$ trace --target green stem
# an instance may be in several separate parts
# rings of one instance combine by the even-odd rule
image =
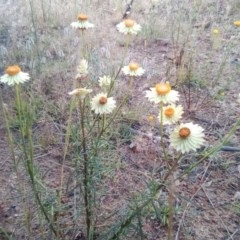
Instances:
[[[156,195],[165,185],[166,181],[173,172],[175,168],[178,163],[177,160],[174,165],[168,172],[165,176],[161,184],[157,185],[153,192],[151,194],[146,201],[139,206],[138,205],[137,209],[132,212],[129,217],[126,218],[120,225],[120,226],[116,232],[114,233],[112,237],[108,238],[110,240],[114,240],[119,239],[119,237],[123,231],[125,227],[126,227],[130,224],[134,217],[136,217],[139,212],[140,211],[141,211],[153,200]]]
[[[82,146],[84,162],[84,170],[83,168],[84,174],[84,181],[83,179],[84,187],[84,200],[86,216],[87,232],[88,239],[90,237],[91,229],[91,223],[92,213],[90,205],[91,197],[91,190],[88,183],[89,181],[89,171],[88,167],[89,167],[87,152],[86,141],[85,133],[84,114],[84,100],[83,102],[80,98],[79,103],[79,107],[81,115],[80,117],[81,131]]]
[[[168,162],[168,156],[166,150],[165,143],[164,145],[164,140],[163,135],[164,137],[163,126],[163,102],[160,102],[160,139],[161,137],[160,141],[160,145],[161,145],[164,156],[164,160],[166,165],[169,171],[170,167],[170,166]]]
[[[119,68],[114,78],[113,79],[114,81],[113,82],[116,80],[120,73],[123,66],[123,63],[128,51],[131,37],[132,36],[128,34],[126,37],[125,49],[122,60],[121,61]],[[114,86],[111,86],[109,91],[110,92],[112,87]]]
[[[179,160],[175,162],[174,166],[168,172],[165,176],[161,184],[158,185],[155,189],[155,190],[146,201],[130,214],[130,216],[125,219],[120,225],[120,226],[116,232],[114,233],[112,237],[108,238],[110,240],[114,240],[119,238],[125,227],[129,225],[135,216],[137,216],[138,212],[147,206],[161,189],[165,186],[166,181],[170,175],[174,172],[176,165],[177,167],[178,162],[181,158]],[[190,167],[181,175],[175,180],[180,179],[186,175],[190,172],[198,165],[201,163],[208,157],[217,151],[221,149],[222,145],[223,145],[230,139],[232,135],[237,129],[240,124],[240,117],[225,137],[221,143],[211,149],[197,162]]]
[[[36,200],[40,208],[40,209],[48,223],[52,231],[57,238],[58,240],[59,236],[59,235],[52,223],[43,205],[39,196],[35,180],[35,177],[33,161],[33,146],[32,137],[31,126],[32,128],[31,116],[26,112],[24,112],[23,104],[21,96],[21,90],[19,85],[15,85],[16,104],[17,108],[17,113],[19,124],[21,140],[21,144],[24,155],[24,157],[26,161],[26,169],[29,175],[33,192]]]

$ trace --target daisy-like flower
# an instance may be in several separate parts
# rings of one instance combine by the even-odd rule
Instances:
[[[165,83],[160,83],[155,85],[155,88],[150,88],[150,90],[146,91],[146,96],[149,100],[150,101],[155,103],[159,103],[161,102],[165,104],[168,103],[174,103],[179,100],[179,95],[177,91],[173,90],[171,90],[171,87],[169,83],[167,82]]]
[[[99,82],[99,86],[102,88],[108,88],[111,84],[112,80],[110,76],[102,76],[104,77],[100,77],[98,81]]]
[[[118,24],[117,25],[117,30],[121,33],[122,33],[126,35],[128,34],[133,35],[137,35],[137,33],[141,31],[141,26],[134,21],[135,20],[129,19],[125,19],[125,20]]]
[[[85,30],[86,29],[95,27],[94,26],[94,24],[90,23],[88,20],[88,16],[85,14],[79,14],[78,17],[78,21],[76,22],[72,22],[71,25],[73,28]]]
[[[116,106],[116,101],[111,97],[107,97],[107,94],[101,93],[99,94],[98,94],[92,99],[91,104],[91,109],[97,114],[106,114],[111,113]]]
[[[181,105],[176,106],[173,104],[165,107],[163,107],[162,118],[163,125],[168,124],[174,124],[179,121],[179,120],[182,116],[183,112],[183,109]],[[161,123],[161,112],[159,115],[159,120]]]
[[[122,69],[122,70],[125,75],[134,76],[142,76],[144,74],[145,70],[141,67],[140,66],[138,63],[132,62],[127,66],[124,66]]]
[[[234,25],[237,27],[240,27],[240,20],[236,21],[234,21]]]
[[[86,95],[92,92],[92,89],[80,88],[76,88],[78,89],[75,89],[72,91],[68,93],[70,95],[79,97],[81,100],[85,100],[83,99],[87,96]]]
[[[191,123],[180,124],[180,126],[176,127],[172,133],[170,135],[170,146],[171,146],[182,153],[187,153],[191,151],[195,151],[203,145],[204,141],[204,136],[203,129],[200,125],[194,124],[190,122]]]
[[[4,75],[0,78],[0,82],[3,83],[8,84],[6,85],[12,86],[16,84],[21,84],[29,80],[30,78],[29,74],[21,71],[21,68],[17,65],[12,65],[14,66],[9,66],[6,70]]]

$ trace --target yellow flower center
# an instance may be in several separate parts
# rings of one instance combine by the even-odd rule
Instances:
[[[17,74],[21,71],[21,68],[17,65],[12,65],[14,66],[10,66],[6,69],[6,73],[11,76],[13,76]]]
[[[130,71],[135,71],[141,66],[139,64],[135,63],[130,63],[129,66]]]
[[[155,89],[157,93],[157,94],[161,95],[165,95],[171,91],[171,87],[169,83],[160,83],[155,85]]]
[[[168,117],[172,117],[174,114],[175,110],[171,107],[170,107],[166,109],[165,108],[164,114]]]
[[[85,14],[79,14],[78,16],[78,20],[81,21],[86,21],[88,18],[89,17]]]
[[[234,25],[237,27],[240,27],[240,21],[234,21]]]
[[[180,137],[185,139],[186,138],[191,134],[191,132],[189,128],[185,127],[181,128],[179,131],[179,135]]]
[[[124,22],[126,27],[129,28],[133,27],[133,26],[135,23],[135,21],[131,19],[125,19]]]
[[[103,105],[107,103],[107,97],[104,96],[100,97],[99,102],[99,103]]]

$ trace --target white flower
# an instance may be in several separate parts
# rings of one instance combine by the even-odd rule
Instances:
[[[145,70],[141,67],[140,66],[138,63],[133,62],[131,63],[127,66],[125,66],[122,68],[122,72],[123,71],[125,75],[134,76],[142,76],[144,74]]]
[[[194,124],[190,122],[191,123],[180,124],[180,126],[176,127],[172,133],[170,135],[170,146],[171,146],[182,153],[187,153],[192,150],[193,151],[195,151],[203,145],[204,141],[204,136],[203,129],[200,125]]]
[[[116,26],[118,31],[126,35],[128,34],[132,34],[135,35],[139,32],[141,31],[141,26],[134,21],[135,20],[130,19],[126,19],[120,23]]]
[[[4,83],[10,86],[12,86],[16,84],[21,84],[29,80],[30,78],[29,74],[21,71],[21,68],[17,65],[12,65],[14,66],[9,66],[6,70],[6,74],[5,74],[0,78],[0,82]]]
[[[98,94],[92,99],[91,104],[91,109],[97,114],[106,114],[111,113],[116,106],[116,104],[115,100],[111,97],[107,97],[107,94],[101,93],[99,94]]]
[[[87,96],[86,95],[92,92],[92,89],[80,88],[76,88],[78,89],[75,89],[67,94],[70,94],[68,95],[76,96],[80,97],[81,100],[85,100],[83,99]]]
[[[162,121],[164,125],[167,124],[173,124],[177,123],[182,116],[183,112],[183,109],[181,105],[176,106],[173,104],[165,107],[163,107],[162,114]],[[159,115],[159,120],[161,123],[161,112]]]
[[[177,91],[173,90],[171,90],[171,87],[169,83],[167,82],[165,83],[160,83],[155,85],[155,88],[150,88],[150,90],[146,91],[146,96],[149,100],[150,101],[155,103],[159,103],[161,102],[165,104],[168,103],[174,103],[179,100],[179,95]]]
[[[84,76],[88,74],[88,63],[86,59],[82,59],[80,62],[80,63],[77,69],[77,74],[81,76]]]
[[[72,22],[71,25],[73,28],[79,29],[83,29],[84,30],[89,28],[93,28],[94,26],[94,24],[93,24],[88,21],[88,16],[84,14],[79,14],[78,17],[78,21],[76,22]]]
[[[104,77],[100,77],[98,81],[99,82],[99,86],[103,88],[106,88],[110,86],[112,81],[111,77],[109,76],[102,76]]]

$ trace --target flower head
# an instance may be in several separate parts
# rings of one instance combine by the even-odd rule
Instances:
[[[234,21],[234,25],[237,27],[240,27],[240,20],[236,21]]]
[[[16,84],[20,84],[25,82],[29,80],[30,78],[29,74],[21,71],[21,68],[17,65],[12,65],[14,66],[10,66],[6,69],[6,73],[0,78],[0,82],[4,83],[10,86],[12,86]]]
[[[185,153],[192,151],[190,150],[195,151],[203,145],[204,141],[204,136],[203,129],[200,125],[194,124],[190,122],[191,123],[180,124],[180,126],[176,127],[172,133],[170,135],[170,145],[178,151],[179,151],[184,154]]]
[[[155,103],[159,103],[161,102],[165,104],[168,103],[174,103],[179,100],[179,95],[177,91],[173,90],[171,90],[171,87],[169,83],[167,82],[165,83],[160,83],[155,85],[155,88],[150,88],[150,90],[146,91],[146,96],[149,100],[150,101]]]
[[[183,112],[183,109],[181,105],[176,106],[173,104],[165,107],[163,107],[162,117],[162,121],[164,125],[167,124],[174,124],[179,121],[179,120],[182,116]],[[161,123],[161,112],[159,115],[159,120]]]
[[[101,93],[99,94],[98,94],[92,99],[91,104],[91,109],[97,114],[106,114],[111,113],[116,106],[116,101],[111,97],[107,97],[107,94]]]
[[[110,76],[102,76],[104,77],[100,77],[98,81],[99,82],[99,86],[103,88],[108,88],[111,84],[112,80]]]
[[[127,66],[125,66],[122,68],[122,72],[123,71],[125,75],[134,76],[142,76],[144,74],[145,70],[141,67],[140,66],[138,63],[132,62]]]
[[[135,20],[130,19],[126,19],[120,23],[116,26],[118,31],[126,35],[128,34],[135,35],[139,32],[141,31],[141,26],[134,21]]]
[[[150,121],[150,123],[154,121],[154,116],[152,115],[150,115],[147,117],[148,121],[149,123]]]
[[[85,14],[79,14],[78,17],[78,21],[76,22],[72,22],[71,25],[73,28],[85,30],[86,29],[95,27],[94,26],[94,24],[90,23],[88,20],[88,16]]]
[[[76,88],[78,89],[75,89],[72,91],[68,93],[70,95],[79,97],[81,100],[85,100],[83,99],[87,96],[86,95],[92,92],[92,89],[80,88]]]
[[[214,35],[218,35],[220,33],[219,29],[215,28],[213,29],[212,30],[212,34]]]
[[[86,59],[82,59],[80,62],[80,63],[77,69],[77,77],[79,77],[86,76],[88,73],[88,63]]]

